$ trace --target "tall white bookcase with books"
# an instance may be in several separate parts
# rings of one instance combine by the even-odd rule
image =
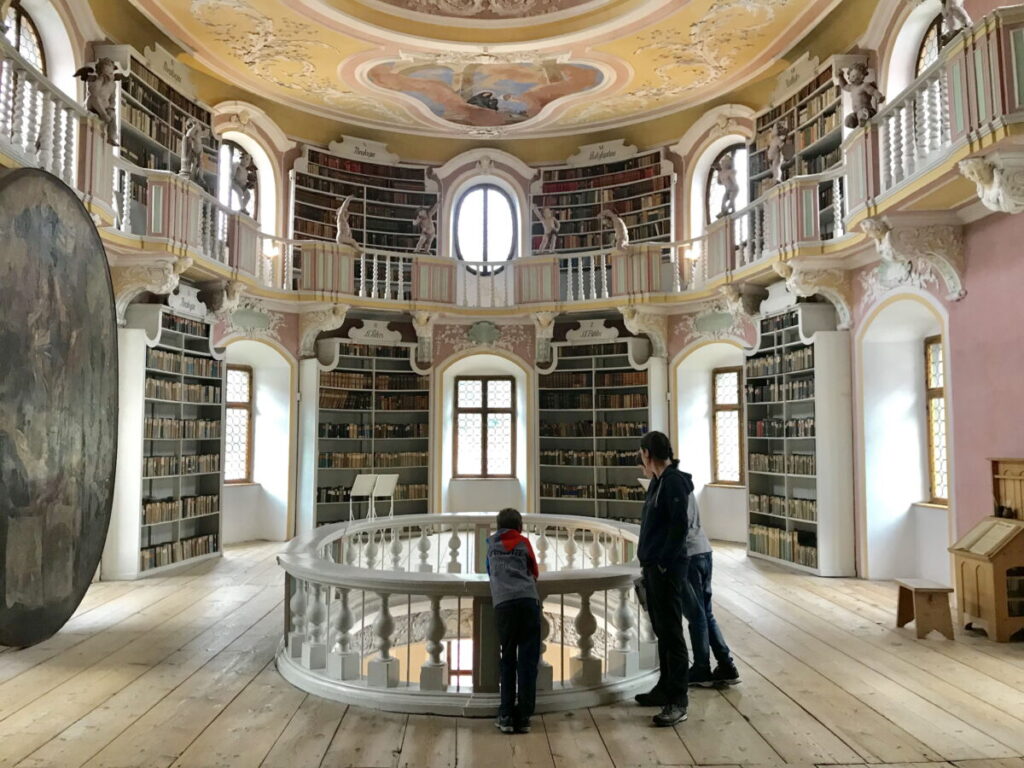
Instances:
[[[132,579],[159,573],[221,554],[221,501],[223,494],[224,406],[223,402],[225,363],[211,345],[211,325],[205,317],[205,308],[184,285],[181,300],[176,307],[154,304],[131,305],[126,312],[127,326],[119,330],[120,403],[119,446],[113,515],[103,556],[103,579]]]
[[[358,497],[352,505],[351,493],[356,477],[363,474],[399,474],[394,496],[394,514],[426,514],[429,510],[429,460],[430,446],[429,377],[414,371],[410,360],[417,344],[401,341],[401,334],[387,329],[387,321],[364,321],[363,327],[352,329],[348,338],[330,338],[319,341],[317,358],[303,361],[300,376],[300,442],[302,446],[300,468],[300,524],[317,526],[349,519],[350,511],[361,517],[367,514],[369,500]],[[375,501],[378,516],[391,513],[391,501]]]
[[[637,452],[640,437],[649,429],[651,401],[650,382],[645,362],[650,356],[650,341],[637,337],[619,337],[615,329],[605,328],[602,320],[584,320],[579,330],[569,332],[567,341],[553,343],[555,362],[550,371],[541,371],[539,382],[540,509],[541,513],[585,516],[632,521],[639,519],[645,492],[636,479],[641,475]]]
[[[747,426],[748,526],[748,554],[823,576],[854,576],[854,514],[853,509],[850,332],[836,330],[836,313],[831,303],[801,303],[759,319],[759,342],[746,361],[744,391]]]

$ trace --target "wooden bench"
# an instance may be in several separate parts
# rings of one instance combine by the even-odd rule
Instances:
[[[899,587],[897,613],[897,626],[902,627],[914,619],[916,623],[916,632],[919,639],[926,637],[931,630],[937,630],[951,640],[954,639],[948,595],[953,592],[952,588],[928,580],[911,578],[895,580]]]

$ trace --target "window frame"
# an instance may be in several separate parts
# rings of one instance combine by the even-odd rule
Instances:
[[[224,391],[225,395],[225,411],[223,423],[224,456],[223,461],[225,472],[227,467],[227,411],[231,409],[245,409],[248,415],[247,422],[245,477],[224,481],[226,485],[245,484],[252,484],[253,444],[254,439],[253,418],[254,378],[252,365],[228,364],[226,371],[242,371],[247,374],[249,382],[248,392],[249,396],[248,401],[233,401],[228,399],[227,373],[225,377]]]
[[[913,79],[916,80],[931,64],[921,67],[922,60],[929,38],[933,31],[937,34],[937,58],[941,53],[943,46],[944,24],[943,16],[940,12],[928,25],[921,39],[914,62],[914,75]]]
[[[704,208],[705,228],[719,219],[712,215],[710,204],[711,189],[717,172],[716,168],[721,160],[726,154],[735,153],[739,150],[748,150],[748,146],[741,140],[725,148],[716,154],[708,170],[704,185]],[[740,193],[741,197],[747,197],[750,189],[744,190],[741,186]],[[743,206],[737,205],[736,210],[741,210],[746,207],[746,202]],[[749,163],[749,152],[747,160]],[[747,183],[749,187],[749,177]]]
[[[480,181],[465,188],[457,197],[453,208],[452,229],[455,256],[464,263],[466,269],[474,273],[490,276],[496,275],[503,270],[506,263],[513,260],[518,252],[519,225],[515,198],[507,191],[491,181]],[[488,268],[478,269],[462,254],[459,232],[459,220],[463,203],[466,197],[478,190],[484,190],[483,227],[483,253],[488,254],[487,241],[487,212],[488,198],[487,191],[494,190],[503,196],[509,207],[512,228],[508,255],[503,260],[482,259],[489,265],[495,265]]]
[[[453,392],[454,402],[452,423],[453,427],[452,479],[517,479],[517,397],[515,377],[510,375],[466,375],[455,377]],[[488,472],[487,441],[487,415],[490,413],[510,414],[512,427],[511,442],[511,474],[493,474]],[[481,424],[481,474],[460,474],[458,464],[459,442],[459,415],[463,413],[478,413],[482,415]],[[496,380],[511,382],[511,407],[492,408],[487,405],[487,382]],[[482,381],[482,406],[478,408],[459,407],[459,383],[463,381]]]
[[[931,414],[933,400],[943,400],[943,418],[945,422],[943,431],[946,441],[946,456],[944,469],[948,495],[949,469],[949,437],[947,416],[945,390],[946,373],[945,368],[945,349],[943,341],[943,336],[941,334],[925,337],[923,344],[924,354],[925,419],[928,449],[928,503],[947,507],[949,503],[948,497],[941,497],[937,495],[935,485],[935,445]],[[931,365],[930,348],[936,344],[942,349],[942,358],[943,368],[942,377],[943,387],[932,387],[930,379]]]
[[[743,366],[725,366],[712,369],[710,377],[711,387],[711,419],[710,423],[711,443],[712,484],[734,487],[740,487],[745,485],[746,481],[745,463],[743,459],[745,452],[743,408],[742,396],[743,392]],[[717,424],[719,412],[737,412],[737,447],[739,459],[739,478],[735,480],[724,480],[719,477],[718,438]],[[718,403],[716,381],[717,375],[726,373],[737,373],[737,401],[735,405]]]
[[[20,0],[14,0],[9,9],[15,13],[15,39],[14,48],[25,58],[21,51],[20,44],[23,25],[27,22],[32,34],[38,43],[40,58],[40,70],[44,77],[48,77],[48,69],[45,48],[38,26],[28,11],[23,8]]]

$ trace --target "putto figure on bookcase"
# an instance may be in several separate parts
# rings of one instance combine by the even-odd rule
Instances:
[[[539,208],[533,204],[533,210],[543,227],[543,234],[537,252],[541,253],[553,252],[557,246],[557,238],[561,223],[556,214],[550,207]]]
[[[414,253],[428,253],[436,235],[436,228],[434,222],[434,218],[438,205],[436,202],[429,210],[425,208],[420,208],[412,222],[413,226],[419,230],[419,238],[414,249]]]
[[[877,87],[874,70],[862,63],[856,63],[837,72],[834,81],[837,86],[851,95],[852,109],[845,122],[846,127],[853,129],[863,125],[874,116],[885,97]]]
[[[941,41],[944,46],[963,29],[971,26],[973,22],[969,14],[963,6],[963,0],[943,0],[942,5],[943,32]]]
[[[784,152],[788,134],[788,126],[781,120],[772,125],[767,150],[767,159],[772,172],[772,177],[776,183],[781,183],[783,179],[783,167],[786,161]]]
[[[196,120],[192,117],[186,122],[181,144],[181,164],[179,172],[179,176],[186,178],[202,186],[202,177],[201,173],[202,163],[204,127]]]
[[[348,221],[349,212],[349,208],[354,197],[353,195],[348,195],[343,200],[336,213],[336,234],[335,241],[340,245],[346,245],[354,247],[358,247],[358,243],[355,239]]]
[[[730,153],[723,156],[713,168],[717,173],[717,183],[724,188],[724,193],[720,211],[717,215],[719,219],[735,212],[735,202],[739,192],[739,185],[737,181],[737,174],[734,156]]]
[[[602,223],[606,223],[613,231],[613,249],[618,250],[624,249],[629,243],[629,238],[628,227],[622,218],[609,209],[603,209],[599,215],[599,219]]]
[[[238,195],[240,210],[245,211],[249,204],[257,179],[255,166],[250,155],[243,150],[233,163],[230,177],[231,191]]]
[[[127,75],[118,71],[118,66],[113,59],[105,57],[100,59],[93,65],[84,66],[75,72],[75,77],[86,83],[87,89],[85,105],[88,110],[99,117],[104,124],[107,143],[112,146],[119,146],[117,135],[116,104],[117,100],[117,83],[127,79]]]

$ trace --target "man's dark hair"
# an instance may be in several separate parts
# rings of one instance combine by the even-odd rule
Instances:
[[[671,444],[668,437],[663,433],[659,431],[649,431],[641,438],[640,445],[641,449],[646,451],[650,455],[651,459],[658,461],[673,461],[673,452]]]
[[[497,518],[497,529],[511,529],[522,532],[522,517],[518,510],[511,508],[505,508],[499,511]]]

